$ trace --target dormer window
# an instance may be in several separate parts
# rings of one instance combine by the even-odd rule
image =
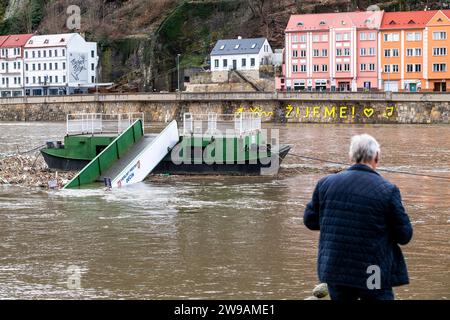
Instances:
[[[365,24],[371,24],[372,22],[372,20],[370,19],[366,19],[365,22]]]
[[[343,19],[341,22],[342,25],[345,25],[346,23]]]
[[[440,17],[437,21],[438,22],[442,22],[443,21]]]
[[[29,40],[28,44],[33,44],[33,40]]]
[[[238,49],[240,45],[238,44],[236,44],[234,48],[234,49]]]
[[[224,50],[225,46],[226,45],[222,45],[220,48],[220,50]]]
[[[61,38],[60,42],[64,42],[66,40],[63,38]]]
[[[410,24],[414,24],[416,23],[412,20],[411,20],[407,23]]]
[[[252,44],[251,48],[254,49],[256,47],[256,43]]]
[[[303,22],[299,22],[298,21],[297,26],[303,26],[304,25]]]
[[[49,42],[49,40],[47,39],[45,39],[44,44],[48,44]]]
[[[320,24],[321,25],[325,25],[327,23],[324,21],[320,21],[319,25]]]
[[[390,21],[389,25],[390,24],[391,25],[395,25],[396,23],[394,20]]]

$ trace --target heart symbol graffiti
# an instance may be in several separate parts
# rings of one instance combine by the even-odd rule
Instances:
[[[374,109],[372,108],[365,108],[364,111],[365,116],[368,118],[370,118],[374,113]]]

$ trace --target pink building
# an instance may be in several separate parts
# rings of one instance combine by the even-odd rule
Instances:
[[[353,91],[379,88],[379,65],[377,52],[379,40],[378,34],[383,12],[364,12],[334,13],[318,14],[292,15],[285,31],[285,54],[284,79],[277,80],[277,90],[328,90]]]

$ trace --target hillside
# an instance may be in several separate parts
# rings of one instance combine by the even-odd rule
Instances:
[[[220,38],[247,37],[263,36],[268,38],[274,48],[281,48],[283,44],[283,30],[291,13],[311,13],[341,11],[364,10],[371,4],[376,4],[387,11],[404,10],[423,10],[427,4],[430,9],[445,8],[450,7],[450,0],[437,1],[433,0],[402,0],[382,1],[375,3],[365,0],[281,0],[277,1],[263,0],[227,0],[191,1],[167,0],[0,0],[0,34],[27,32],[48,33],[69,32],[65,22],[69,16],[66,9],[71,5],[77,5],[81,8],[80,32],[84,33],[87,39],[98,42],[100,51],[100,80],[106,82],[113,81],[127,87],[148,91],[169,89],[176,70],[176,55],[181,54],[181,67],[199,67],[207,64],[206,58],[215,41]]]

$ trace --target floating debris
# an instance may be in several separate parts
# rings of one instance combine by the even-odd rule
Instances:
[[[328,291],[328,287],[326,283],[320,283],[320,284],[316,286],[313,290],[313,295],[306,298],[303,300],[320,300],[327,297],[329,295]]]
[[[57,172],[53,171],[48,168],[40,154],[34,155],[16,155],[0,158],[0,185],[18,185],[30,187],[49,188],[57,189],[61,187],[75,175],[75,172]]]

